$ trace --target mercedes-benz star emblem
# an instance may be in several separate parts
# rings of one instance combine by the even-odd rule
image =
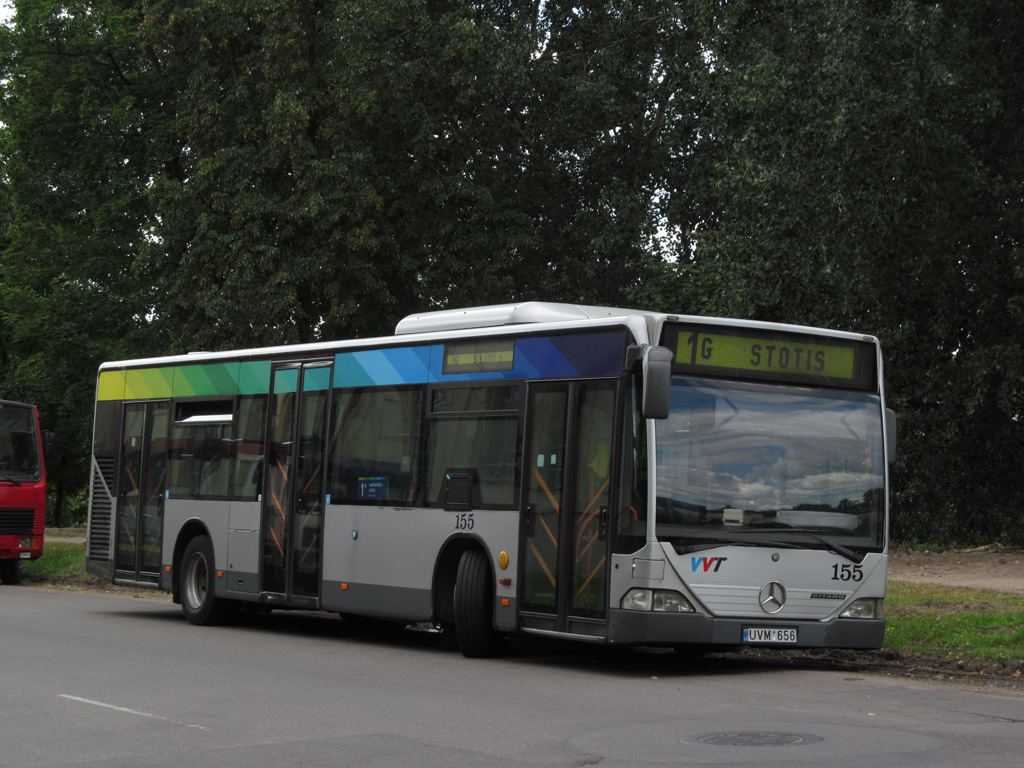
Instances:
[[[778,613],[784,606],[786,599],[786,591],[782,584],[778,582],[773,581],[765,584],[761,589],[759,595],[759,602],[761,607],[766,613],[773,614]]]

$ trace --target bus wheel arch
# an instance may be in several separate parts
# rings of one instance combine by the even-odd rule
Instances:
[[[175,602],[180,603],[187,621],[196,625],[212,625],[220,623],[228,617],[232,604],[229,600],[215,596],[216,576],[216,566],[212,541],[205,527],[199,523],[193,522],[183,528],[176,543],[173,561],[172,578]]]
[[[204,536],[211,538],[206,525],[197,520],[190,520],[183,525],[176,538],[171,562],[172,566],[171,575],[171,588],[173,603],[180,604],[180,581],[181,567],[185,549],[196,536]]]

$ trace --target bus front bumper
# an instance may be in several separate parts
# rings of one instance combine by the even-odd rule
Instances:
[[[778,619],[764,620],[756,618],[717,618],[695,613],[667,613],[613,609],[609,613],[608,643],[628,645],[687,645],[756,646],[780,648],[822,648],[877,649],[882,647],[885,629],[885,619],[837,619],[827,622],[800,620],[787,621]],[[771,629],[784,630],[796,630],[796,642],[775,642],[765,639]],[[779,633],[779,637],[793,637],[789,632]]]
[[[10,559],[33,560],[43,556],[43,537],[37,534],[11,535],[0,536],[0,559]]]

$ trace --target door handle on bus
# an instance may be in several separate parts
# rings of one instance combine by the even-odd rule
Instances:
[[[602,506],[599,510],[598,521],[599,529],[598,536],[599,540],[603,540],[607,539],[609,518],[609,511],[607,506]]]
[[[534,536],[535,526],[535,522],[536,504],[526,504],[524,519],[525,531],[525,536],[530,537]]]

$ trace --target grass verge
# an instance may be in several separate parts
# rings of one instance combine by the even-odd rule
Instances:
[[[885,649],[916,654],[944,654],[955,659],[1014,660],[1024,659],[1024,595],[988,590],[889,581],[886,603],[886,630]]]
[[[88,587],[101,586],[106,583],[86,571],[84,551],[81,544],[44,541],[44,556],[34,561],[24,561],[22,568],[22,581],[28,583]]]

